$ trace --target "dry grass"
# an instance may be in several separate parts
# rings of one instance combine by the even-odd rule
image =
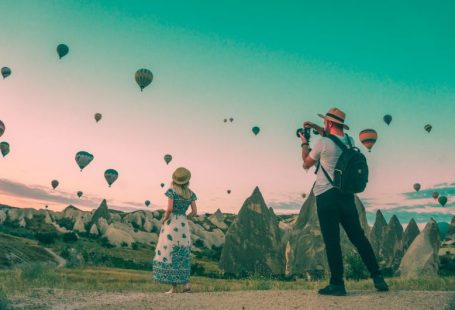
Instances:
[[[0,289],[12,296],[36,289],[63,289],[84,291],[123,292],[161,292],[168,289],[168,285],[158,284],[151,279],[151,272],[122,269],[106,268],[52,269],[44,267],[40,267],[33,273],[26,269],[0,270]],[[214,279],[203,277],[191,277],[193,291],[198,292],[232,291],[255,290],[284,290],[303,289],[314,290],[323,286],[326,282],[300,280],[288,282],[256,277],[239,280],[231,279]],[[392,290],[446,291],[455,288],[455,277],[435,277],[433,278],[405,279],[399,278],[391,278],[387,279]],[[359,281],[347,281],[347,288],[351,290],[369,290],[373,289],[372,283],[369,279]]]

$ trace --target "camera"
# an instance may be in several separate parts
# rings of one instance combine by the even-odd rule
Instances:
[[[297,137],[300,138],[300,133],[304,136],[307,141],[309,141],[310,140],[311,128],[307,127],[309,128],[301,128],[297,129],[296,134]]]

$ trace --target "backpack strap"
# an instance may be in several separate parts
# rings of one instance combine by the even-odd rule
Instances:
[[[345,144],[337,137],[335,135],[329,134],[325,136],[330,139],[339,147],[344,151],[348,149],[347,148]],[[349,137],[348,138],[348,143],[350,147],[352,147]]]
[[[344,143],[337,137],[335,135],[327,134],[324,136],[330,139],[339,147],[344,151],[348,149]],[[320,163],[320,161],[319,160],[315,173],[316,175],[318,171],[321,167],[324,174],[332,186],[334,184],[332,180],[327,172]],[[352,148],[352,144],[351,143],[348,135],[346,134],[348,142],[350,148]]]

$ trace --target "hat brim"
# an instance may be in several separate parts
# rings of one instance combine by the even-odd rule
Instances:
[[[187,184],[189,181],[190,180],[181,181],[173,180],[174,183],[181,185]]]
[[[329,119],[325,116],[327,115],[323,115],[318,113],[317,115],[322,118],[325,119],[327,119],[335,123],[341,124],[342,125],[344,129],[349,130],[349,126],[334,119],[329,118],[331,119]]]

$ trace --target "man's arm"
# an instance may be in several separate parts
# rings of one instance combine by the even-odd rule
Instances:
[[[311,150],[309,147],[309,143],[301,133],[299,133],[299,134],[302,141],[301,147],[302,145],[302,153],[303,167],[304,169],[308,169],[313,166],[316,162],[309,154]]]

